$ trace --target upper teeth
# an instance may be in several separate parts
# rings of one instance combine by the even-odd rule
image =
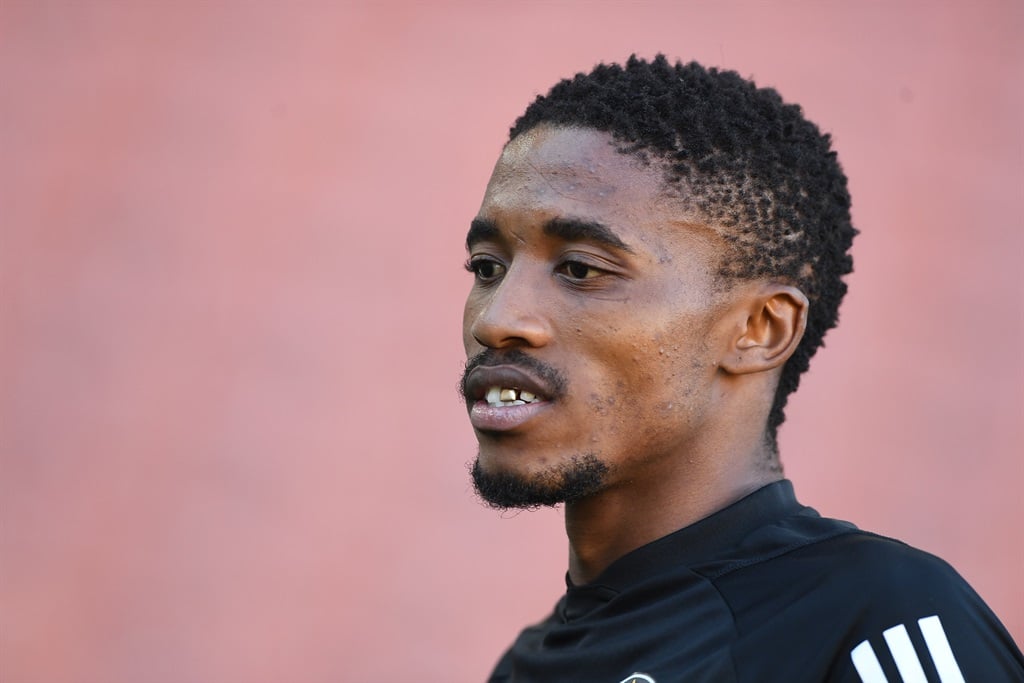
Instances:
[[[535,402],[539,400],[536,395],[528,391],[515,388],[511,388],[494,386],[489,388],[486,394],[486,401],[493,406],[503,406],[522,405]]]

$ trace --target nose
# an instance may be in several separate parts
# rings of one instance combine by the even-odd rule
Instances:
[[[467,332],[482,346],[496,349],[518,347],[538,348],[550,343],[552,332],[549,321],[543,310],[543,297],[518,268],[512,266],[500,283],[488,290],[472,292],[466,304],[464,325]]]

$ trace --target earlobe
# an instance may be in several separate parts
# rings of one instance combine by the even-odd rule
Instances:
[[[720,364],[721,369],[733,374],[742,374],[766,371],[782,366],[794,352],[803,336],[806,325],[808,301],[802,291],[795,287],[772,283],[767,283],[760,286],[737,312],[741,317],[745,312],[746,318],[738,327],[738,332]]]

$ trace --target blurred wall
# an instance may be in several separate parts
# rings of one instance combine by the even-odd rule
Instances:
[[[1024,3],[782,2],[511,3],[115,2],[5,0],[0,10],[0,673],[4,683],[84,681],[479,681],[520,626],[543,615],[561,592],[566,550],[558,511],[500,515],[474,501],[465,471],[475,444],[454,388],[461,367],[460,310],[467,287],[462,242],[510,123],[537,93],[595,62],[656,53],[732,68],[780,91],[832,134],[850,179],[860,236],[843,317],[793,401],[782,436],[784,464],[805,503],[944,556],[987,598],[1018,640],[1024,639],[1024,435],[1022,278],[1024,191]]]

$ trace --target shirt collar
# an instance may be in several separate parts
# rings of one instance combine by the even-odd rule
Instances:
[[[594,582],[581,586],[574,586],[566,575],[569,596],[582,602],[590,602],[586,595],[600,601],[665,570],[666,567],[693,566],[711,561],[735,547],[755,530],[789,515],[806,510],[796,499],[792,484],[789,480],[780,480],[769,484],[705,518],[628,553],[611,564]]]

